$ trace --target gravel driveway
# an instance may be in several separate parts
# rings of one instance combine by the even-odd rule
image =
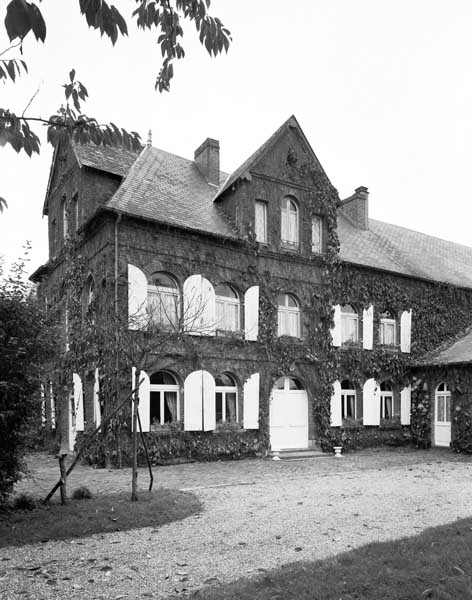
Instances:
[[[14,548],[0,548],[0,599],[81,599],[168,598],[186,594],[199,587],[253,575],[288,562],[319,559],[374,541],[381,541],[415,534],[428,527],[443,524],[472,515],[472,460],[446,451],[385,451],[349,455],[339,459],[331,457],[277,462],[261,460],[184,465],[155,469],[160,485],[193,491],[203,503],[203,513],[161,527],[97,535],[70,541],[56,541]],[[98,471],[81,466],[74,477],[95,491],[126,489],[130,473]],[[42,493],[54,484],[57,467],[54,462],[31,461],[37,478],[21,485]],[[45,574],[54,575],[58,583],[50,585]],[[141,484],[146,485],[146,475],[141,472]]]

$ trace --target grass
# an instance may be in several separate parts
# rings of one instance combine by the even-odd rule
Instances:
[[[158,527],[164,524],[182,519],[201,510],[201,503],[194,494],[162,488],[152,492],[140,492],[138,502],[130,502],[130,492],[117,494],[103,495],[88,499],[71,500],[64,506],[57,503],[52,503],[46,506],[40,505],[31,510],[13,510],[0,514],[0,547],[21,545],[52,540],[79,538],[99,533],[106,533],[148,527]]]
[[[409,600],[472,600],[472,519],[465,519],[446,526],[432,528],[417,536],[391,542],[373,543],[329,559],[314,562],[292,563],[254,578],[243,578],[226,585],[205,587],[193,594],[191,598],[209,600]]]

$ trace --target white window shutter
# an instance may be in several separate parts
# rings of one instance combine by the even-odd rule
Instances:
[[[141,370],[140,372],[139,379],[142,383],[139,387],[139,404],[138,409],[142,430],[144,432],[150,432],[150,381],[149,377],[145,371]],[[136,368],[132,366],[132,389],[134,389],[138,382],[136,382]],[[132,402],[132,412],[134,408],[134,402]]]
[[[259,307],[259,286],[252,286],[245,292],[244,299],[245,329],[245,340],[257,341],[258,335]]]
[[[402,389],[400,394],[401,402],[401,424],[406,425],[410,425],[411,405],[411,386],[409,385]]]
[[[203,415],[203,427],[204,431],[213,431],[216,427],[216,409],[215,386],[215,381],[212,375],[206,371],[201,371],[202,375],[203,407],[204,412]]]
[[[184,385],[184,430],[189,431],[200,431],[202,430],[203,384],[201,371],[196,371],[189,374],[185,380]]]
[[[94,378],[93,395],[94,417],[94,421],[97,428],[101,423],[101,415],[99,395],[99,371],[96,367]]]
[[[375,379],[371,378],[364,383],[363,390],[363,425],[380,425],[380,389]]]
[[[331,426],[342,426],[342,418],[341,395],[341,384],[338,380],[333,383],[333,392],[331,398],[330,410],[331,416]]]
[[[373,305],[370,305],[368,308],[363,310],[363,348],[368,350],[372,350],[373,346]]]
[[[412,311],[410,310],[408,311],[403,311],[401,315],[400,329],[401,331],[401,351],[406,353],[410,353],[411,341],[411,327]]]
[[[84,431],[84,416],[83,393],[83,389],[82,382],[80,377],[77,373],[73,373],[73,391],[75,411],[75,431]]]
[[[147,322],[147,279],[144,273],[134,265],[128,264],[128,313],[129,329],[137,330],[145,327]]]
[[[243,392],[244,396],[243,415],[244,413],[243,427],[246,429],[259,429],[259,409],[260,377],[259,373],[253,373],[244,384]]]
[[[341,307],[339,304],[334,306],[334,325],[331,330],[332,340],[334,346],[341,346]]]
[[[208,280],[199,275],[191,275],[184,283],[183,287],[184,309],[184,328],[189,334],[196,335],[214,335],[216,324],[216,298],[213,286]]]

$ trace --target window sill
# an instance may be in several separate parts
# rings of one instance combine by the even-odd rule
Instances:
[[[282,241],[280,246],[281,250],[288,251],[294,253],[298,253],[300,249],[300,248],[299,244],[296,245],[288,243]]]
[[[244,332],[240,330],[228,330],[216,329],[216,337],[223,337],[237,339],[244,339]]]

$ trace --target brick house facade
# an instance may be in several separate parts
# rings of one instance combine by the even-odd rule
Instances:
[[[55,306],[63,302],[67,257],[64,248],[67,239],[77,232],[79,252],[87,264],[83,292],[104,310],[123,316],[132,331],[152,325],[176,338],[171,349],[156,354],[143,374],[139,408],[143,430],[162,459],[172,440],[181,440],[182,454],[219,439],[217,454],[238,454],[331,446],[410,441],[416,387],[414,367],[420,357],[463,330],[472,320],[472,249],[368,218],[369,190],[360,186],[351,197],[341,201],[294,117],[290,118],[230,176],[219,171],[219,142],[208,139],[196,150],[193,162],[146,145],[140,154],[114,149],[85,146],[61,147],[55,151],[44,209],[49,221],[49,261],[32,275],[45,302]],[[62,427],[68,429],[71,449],[77,432],[97,424],[102,417],[104,401],[97,364],[75,369]],[[433,425],[438,422],[432,408],[430,443],[446,444],[448,432]],[[67,330],[67,306],[63,306],[62,323]],[[448,311],[442,326],[437,326],[438,315]],[[60,400],[53,389],[46,403]],[[128,364],[125,378],[133,385]]]

